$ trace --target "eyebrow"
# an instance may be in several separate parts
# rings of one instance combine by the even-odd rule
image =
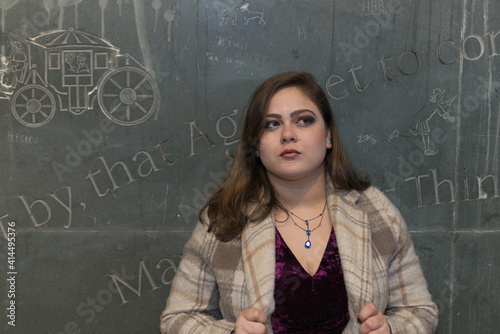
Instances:
[[[316,116],[316,115],[312,110],[306,109],[300,109],[295,111],[294,111],[290,114],[291,118],[292,118],[302,113],[310,113]],[[283,117],[279,114],[267,114],[266,117],[269,117],[281,119]]]

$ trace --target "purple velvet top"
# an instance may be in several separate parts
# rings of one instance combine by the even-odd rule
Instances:
[[[274,295],[276,306],[271,318],[273,333],[278,334],[286,333],[305,334],[341,333],[348,323],[349,319],[347,296],[341,263],[333,227],[329,241],[317,272],[312,276],[303,268],[276,229],[276,266],[275,291]],[[304,240],[308,239],[304,232]]]

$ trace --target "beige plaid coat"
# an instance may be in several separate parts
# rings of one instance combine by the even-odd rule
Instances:
[[[348,306],[351,319],[343,333],[359,333],[357,314],[366,303],[373,302],[387,315],[393,334],[433,333],[437,325],[437,307],[432,301],[407,227],[398,210],[379,189],[371,187],[361,193],[356,191],[340,192],[330,187],[327,191],[328,206],[338,244],[348,298]],[[261,223],[248,225],[244,230],[240,239],[224,242],[218,241],[205,225],[198,223],[190,239],[185,246],[182,258],[164,311],[161,317],[161,332],[174,334],[193,333],[215,334],[232,332],[239,311],[256,306],[268,315],[268,333],[272,333],[270,321],[274,308],[275,252],[275,227],[272,214]]]

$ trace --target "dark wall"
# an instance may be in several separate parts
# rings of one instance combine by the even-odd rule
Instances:
[[[500,289],[498,245],[500,241],[499,171],[500,5],[494,1],[338,0],[206,1],[165,0],[161,1],[44,1],[16,0],[0,2],[1,15],[0,156],[0,258],[2,331],[9,333],[158,333],[159,321],[183,247],[196,222],[199,209],[225,175],[237,146],[241,116],[247,100],[256,85],[275,73],[297,69],[313,72],[328,93],[348,152],[358,169],[371,175],[372,181],[398,206],[409,225],[430,289],[441,313],[438,333],[491,333],[496,331]]]

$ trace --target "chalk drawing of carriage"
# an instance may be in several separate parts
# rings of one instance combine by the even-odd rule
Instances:
[[[50,122],[57,110],[70,112],[75,115],[79,115],[88,110],[93,110],[96,102],[105,116],[115,123],[127,126],[136,125],[144,122],[158,109],[160,97],[157,83],[141,64],[128,54],[120,54],[117,48],[104,39],[92,34],[71,29],[52,31],[27,40],[27,55],[23,73],[19,77],[18,85],[10,97],[11,110],[17,121],[26,126],[35,128],[43,126]],[[41,64],[35,62],[35,59],[42,59]]]

